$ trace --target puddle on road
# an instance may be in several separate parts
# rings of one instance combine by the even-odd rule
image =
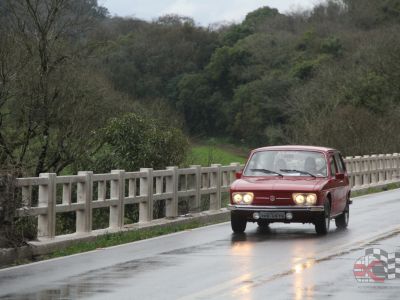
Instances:
[[[114,266],[91,271],[66,279],[66,283],[58,282],[51,283],[52,288],[50,288],[43,286],[41,290],[30,293],[19,293],[11,294],[0,297],[1,300],[42,300],[65,299],[77,299],[85,297],[89,297],[98,294],[104,294],[113,292],[118,285],[119,279],[127,279],[132,278],[137,274],[157,269],[163,266],[173,265],[171,263],[164,260],[151,258],[151,259],[136,260],[119,264]]]

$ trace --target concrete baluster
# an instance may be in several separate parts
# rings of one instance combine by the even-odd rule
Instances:
[[[221,208],[221,164],[213,164],[210,166],[218,169],[214,172],[212,172],[210,181],[211,183],[211,187],[212,187],[216,188],[216,192],[211,194],[210,195],[210,210],[217,210]]]
[[[136,178],[130,178],[128,181],[128,197],[131,198],[135,198],[136,196]]]
[[[371,171],[371,184],[373,185],[378,183],[378,172],[377,168],[378,164],[378,159],[377,155],[371,155],[371,165],[370,163]]]
[[[155,178],[156,186],[155,193],[158,194],[162,194],[163,190],[163,178],[162,176],[158,176]]]
[[[71,205],[71,198],[72,192],[71,187],[71,183],[64,183],[63,186],[62,200],[62,204],[67,205]]]
[[[106,200],[106,181],[100,181],[98,182],[97,195],[97,200],[104,201]]]
[[[110,174],[114,174],[118,175],[116,179],[111,180],[110,192],[110,196],[112,200],[117,200],[116,203],[110,206],[109,227],[114,229],[123,227],[124,223],[124,212],[125,204],[124,206],[125,192],[125,170],[112,170]]]
[[[394,181],[399,179],[400,178],[399,173],[400,169],[399,171],[400,166],[399,161],[399,153],[394,153],[393,156],[393,168],[392,177]]]
[[[38,177],[47,178],[47,184],[39,185],[39,192],[38,207],[47,207],[47,212],[44,214],[38,216],[38,236],[43,237],[54,238],[55,234],[56,210],[55,211],[56,201],[56,174],[52,173],[41,173]]]
[[[383,154],[379,154],[378,159],[378,166],[379,174],[378,172],[379,179],[379,183],[384,183],[385,179],[385,155]]]
[[[385,177],[387,182],[390,182],[392,179],[392,154],[386,154],[385,157]]]
[[[361,156],[356,156],[354,160],[355,168],[355,187],[359,187],[362,186],[362,182],[361,167]]]
[[[200,211],[201,201],[201,192],[200,194],[201,186],[201,166],[199,165],[191,165],[190,168],[194,169],[194,180],[192,183],[191,189],[195,190],[195,195],[190,197],[189,204],[189,208],[190,212],[198,212]]]
[[[141,201],[139,204],[139,223],[141,223],[150,222],[153,218],[153,169],[149,168],[142,168],[141,167],[140,172],[147,172],[146,177],[142,178],[140,178],[140,196],[146,196],[146,199]]]
[[[77,187],[77,203],[84,203],[84,208],[76,211],[76,233],[86,233],[92,231],[92,204],[93,194],[92,196],[93,190],[93,172],[89,171],[82,171],[78,172],[78,176],[84,176],[85,178],[84,182],[78,182]]]
[[[167,170],[171,170],[172,171],[172,175],[167,177],[166,180],[166,192],[168,193],[172,193],[172,198],[166,200],[166,217],[169,218],[173,218],[178,216],[178,177],[177,173],[178,167],[174,166],[170,167],[167,167]]]
[[[370,157],[369,155],[365,155],[363,156],[362,165],[362,171],[363,173],[362,178],[364,188],[369,186],[371,182],[370,165]]]

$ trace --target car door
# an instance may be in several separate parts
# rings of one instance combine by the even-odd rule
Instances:
[[[339,198],[337,202],[338,206],[337,207],[338,213],[342,212],[344,209],[346,205],[347,201],[347,197],[349,182],[345,165],[343,160],[339,152],[334,153],[334,157],[336,164],[337,168],[337,172],[341,174],[345,174],[343,179],[337,179],[338,192],[338,196]]]
[[[329,188],[331,195],[331,214],[334,215],[338,214],[340,211],[340,206],[341,208],[340,201],[341,196],[340,185],[341,187],[339,180],[336,179],[337,168],[335,160],[334,153],[330,153],[328,163],[329,161],[329,173],[330,171],[329,177],[330,175],[329,184]]]

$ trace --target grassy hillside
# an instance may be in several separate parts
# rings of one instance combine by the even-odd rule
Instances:
[[[196,165],[209,166],[212,164],[218,164],[227,165],[233,162],[245,163],[246,159],[246,153],[237,148],[237,152],[229,146],[203,145],[193,145],[190,150],[185,164],[188,165]]]

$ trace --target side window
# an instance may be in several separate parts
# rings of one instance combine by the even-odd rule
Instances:
[[[334,177],[337,172],[335,163],[334,158],[335,157],[331,156],[330,161],[330,172],[331,176],[333,176]]]
[[[341,158],[339,153],[336,153],[335,156],[335,161],[336,161],[339,173],[344,173],[345,169],[344,163],[343,162]]]

